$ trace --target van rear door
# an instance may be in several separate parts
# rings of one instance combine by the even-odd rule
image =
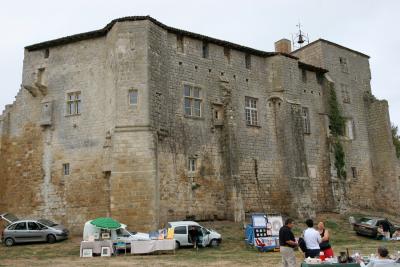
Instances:
[[[186,246],[191,244],[188,241],[188,235],[187,226],[176,226],[174,229],[174,237],[176,241],[178,241],[181,246]]]

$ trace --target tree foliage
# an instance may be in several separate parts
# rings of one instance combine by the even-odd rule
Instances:
[[[345,124],[345,120],[341,115],[341,113],[338,104],[336,93],[332,84],[330,84],[329,88],[330,92],[329,103],[329,116],[331,128],[331,132],[333,136],[342,136],[344,133]]]
[[[400,158],[400,135],[398,133],[398,126],[396,126],[392,124],[391,129],[392,136],[393,142],[394,145],[396,150],[396,154],[397,158]]]
[[[343,147],[340,141],[339,136],[343,136],[344,132],[345,124],[345,120],[341,114],[339,107],[335,90],[333,84],[329,84],[329,115],[331,130],[330,128],[333,139],[333,143],[332,143],[334,151],[335,160],[334,164],[337,171],[338,178],[346,178],[345,159],[345,155]]]

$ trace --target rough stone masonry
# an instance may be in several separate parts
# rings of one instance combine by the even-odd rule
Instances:
[[[11,212],[20,216],[44,217],[65,223],[74,232],[80,232],[85,221],[100,216],[111,216],[138,230],[154,229],[171,220],[192,219],[227,219],[240,221],[250,212],[284,213],[303,217],[312,216],[318,211],[345,211],[357,209],[371,209],[400,214],[399,187],[400,166],[391,139],[387,101],[378,100],[371,94],[369,56],[321,38],[291,53],[290,41],[284,39],[276,42],[276,52],[265,52],[167,26],[148,17],[127,17],[114,20],[102,29],[27,46],[25,50],[22,85],[14,103],[7,106],[0,118],[0,212]],[[328,104],[328,87],[334,85],[339,106],[345,120],[344,134],[340,138],[345,154],[346,177],[338,177],[332,148]]]

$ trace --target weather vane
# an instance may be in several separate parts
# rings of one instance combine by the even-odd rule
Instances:
[[[298,29],[298,33],[292,34],[292,44],[294,49],[297,49],[302,47],[304,43],[309,43],[309,39],[308,34],[304,34],[301,29],[301,26],[300,21],[296,26]]]

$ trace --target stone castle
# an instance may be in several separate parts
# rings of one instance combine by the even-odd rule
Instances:
[[[276,52],[266,52],[167,26],[150,17],[127,17],[114,20],[102,29],[27,46],[25,50],[22,85],[14,103],[7,106],[0,118],[0,212],[11,212],[19,216],[44,217],[62,222],[76,232],[80,232],[85,221],[99,216],[111,216],[137,230],[155,229],[168,221],[189,218],[243,220],[246,213],[260,211],[296,215],[301,217],[310,216],[319,211],[345,211],[355,209],[371,209],[400,214],[400,165],[392,145],[387,101],[377,99],[371,94],[369,56],[326,40],[320,39],[292,52],[289,41],[284,39],[275,43]],[[343,148],[346,175],[338,175],[332,143],[330,112],[330,88],[334,88],[338,106],[344,120],[343,134],[339,138]]]

